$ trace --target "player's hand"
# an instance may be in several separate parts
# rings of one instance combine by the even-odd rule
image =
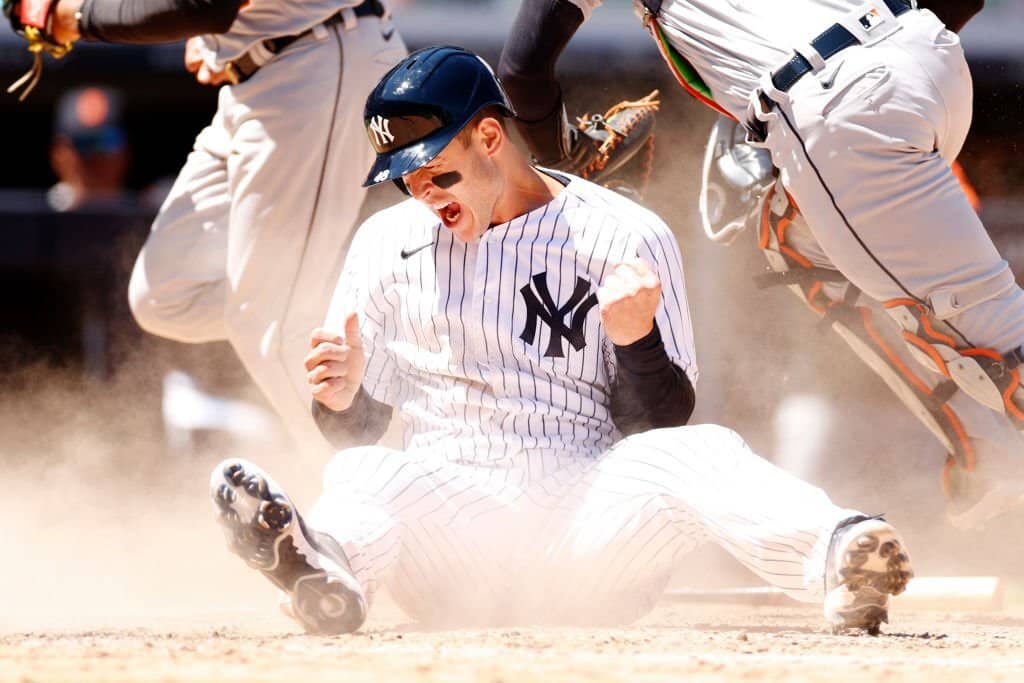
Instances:
[[[643,260],[637,259],[615,265],[597,290],[600,314],[608,338],[617,346],[624,346],[640,340],[652,331],[656,312],[661,298],[661,283],[655,271]]]
[[[214,70],[209,67],[204,58],[206,51],[201,37],[196,36],[188,39],[185,46],[184,61],[186,69],[191,73],[195,74],[197,82],[204,85],[217,86],[231,81],[226,72]]]
[[[312,350],[305,358],[305,367],[307,371],[307,380],[311,387],[313,397],[330,410],[341,411],[350,407],[362,381],[365,371],[365,356],[359,331],[358,314],[350,313],[345,320],[344,336],[319,328],[314,330],[311,337]]]
[[[52,11],[50,30],[55,41],[62,44],[68,44],[77,41],[80,37],[76,13],[80,10],[84,0],[58,0]]]

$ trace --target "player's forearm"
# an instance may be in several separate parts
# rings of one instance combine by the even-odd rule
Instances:
[[[206,33],[222,33],[228,30],[236,17],[242,0],[61,0],[56,7],[55,16],[56,21],[55,34],[74,40],[81,39],[113,43],[136,44],[171,42]]]
[[[533,155],[543,163],[552,163],[562,156],[560,138],[562,101],[560,88],[554,74],[555,64],[572,37],[583,22],[584,16],[580,8],[567,0],[524,0],[509,34],[500,59],[497,72],[516,112],[519,130]]]
[[[392,415],[392,408],[386,404],[374,400],[361,386],[350,407],[342,411],[333,411],[314,400],[312,404],[312,414],[317,425],[321,432],[331,445],[337,448],[347,447],[357,443],[362,444],[376,443],[386,431]]]
[[[685,372],[673,363],[666,353],[657,325],[651,333],[629,346],[615,346],[617,369],[616,381],[611,391],[610,410],[613,422],[623,434],[628,435],[652,429],[686,425],[696,403],[694,389]]]
[[[573,35],[583,22],[583,14],[579,7],[567,0],[523,0],[499,61],[498,74],[513,103],[519,118],[530,121],[542,118],[560,101],[560,90],[554,74],[555,64]]]
[[[937,15],[949,29],[959,32],[969,20],[983,8],[985,0],[919,0],[918,6],[930,10]]]

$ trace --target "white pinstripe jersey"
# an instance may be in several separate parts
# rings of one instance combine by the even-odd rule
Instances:
[[[571,182],[551,202],[509,222],[491,227],[476,243],[462,244],[420,203],[412,199],[375,214],[359,228],[327,317],[325,329],[341,330],[346,312],[359,311],[368,364],[363,386],[376,399],[398,408],[404,422],[406,451],[426,449],[460,462],[500,462],[525,452],[595,457],[622,437],[611,421],[608,406],[614,356],[601,324],[595,291],[612,265],[639,256],[656,267],[664,292],[656,317],[669,357],[696,382],[697,370],[681,260],[674,235],[657,216],[611,191],[570,175]]]

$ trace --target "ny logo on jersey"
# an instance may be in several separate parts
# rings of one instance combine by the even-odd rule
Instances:
[[[520,337],[526,344],[534,344],[539,319],[547,324],[551,332],[545,357],[564,358],[562,339],[566,339],[576,351],[580,351],[586,344],[583,329],[587,314],[598,303],[596,294],[587,295],[592,284],[581,277],[577,276],[575,290],[567,302],[559,307],[552,298],[547,285],[546,271],[532,277],[533,289],[529,283],[520,289],[527,308],[527,319]],[[565,316],[574,309],[569,324],[565,325]]]
[[[395,137],[390,131],[389,126],[389,120],[380,115],[376,115],[370,120],[369,129],[373,135],[378,146],[382,147],[387,144],[394,141]]]

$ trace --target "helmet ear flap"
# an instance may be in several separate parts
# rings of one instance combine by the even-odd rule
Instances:
[[[405,195],[411,197],[411,193],[403,178],[399,177],[394,179],[392,181],[397,188]]]

